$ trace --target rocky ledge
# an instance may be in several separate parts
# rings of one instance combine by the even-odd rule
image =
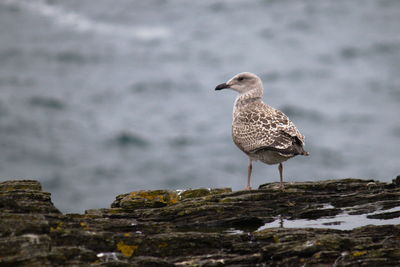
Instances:
[[[160,190],[132,192],[117,196],[110,208],[88,210],[83,214],[61,214],[51,201],[50,194],[42,191],[40,183],[32,180],[8,181],[0,183],[0,266],[225,266],[400,266],[400,176],[391,183],[386,183],[370,180],[351,179],[289,183],[283,192],[277,189],[276,184],[264,184],[257,190],[232,192],[230,188],[212,189],[200,189],[181,191]]]

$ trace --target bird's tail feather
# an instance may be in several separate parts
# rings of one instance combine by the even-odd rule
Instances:
[[[309,152],[305,151],[304,151],[300,154],[304,156],[308,156],[311,154]]]

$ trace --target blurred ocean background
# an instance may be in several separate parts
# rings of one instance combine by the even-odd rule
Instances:
[[[38,179],[51,194],[55,205],[64,212],[82,212],[86,209],[108,207],[117,194],[144,189],[179,189],[203,187],[231,187],[235,190],[243,189],[246,183],[247,158],[231,141],[231,113],[236,93],[232,91],[215,92],[214,87],[242,71],[254,72],[264,80],[264,102],[283,110],[306,137],[306,147],[312,156],[291,158],[285,165],[286,181],[317,180],[348,177],[369,178],[389,181],[400,173],[400,0],[340,0],[322,1],[300,0],[205,0],[199,1],[177,0],[116,1],[104,0],[89,1],[75,0],[0,0],[0,179]],[[255,163],[253,175],[253,185],[279,181],[278,167]]]

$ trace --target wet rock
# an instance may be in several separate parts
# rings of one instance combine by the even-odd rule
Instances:
[[[315,208],[317,209],[312,209],[306,208],[306,210],[304,211],[300,211],[297,215],[298,218],[307,219],[317,219],[323,217],[328,217],[337,215],[343,212],[341,211],[343,210],[335,208],[331,209],[321,209]]]
[[[371,215],[367,215],[367,218],[372,219],[388,219],[399,218],[400,216],[400,211],[397,211],[393,212],[385,212]]]
[[[109,208],[87,210],[84,214],[61,214],[51,202],[50,193],[42,192],[39,182],[30,180],[0,182],[0,266],[233,266],[378,266],[391,266],[400,263],[400,226],[398,220],[400,209],[400,190],[395,180],[390,184],[370,180],[344,179],[315,182],[288,183],[284,192],[279,190],[276,183],[262,185],[258,190],[232,192],[229,188],[215,189],[192,189],[184,191],[160,190],[138,191],[119,195]],[[288,228],[293,223],[296,227]]]

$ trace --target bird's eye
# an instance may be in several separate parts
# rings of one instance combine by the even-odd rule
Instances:
[[[239,81],[243,81],[245,79],[243,77],[239,77],[238,80]]]

